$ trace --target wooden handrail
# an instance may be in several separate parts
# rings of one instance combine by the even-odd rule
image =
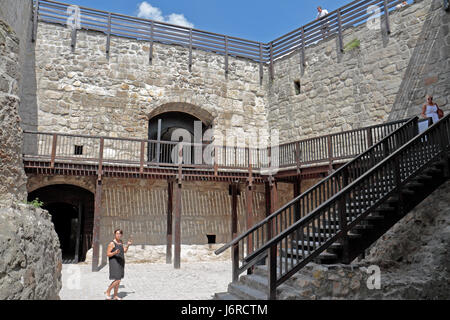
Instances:
[[[322,38],[321,31],[323,27],[323,22],[327,24],[328,31],[327,37],[339,34],[341,50],[342,48],[342,33],[344,29],[367,21],[370,17],[366,10],[370,5],[377,4],[384,9],[379,13],[386,18],[386,25],[389,32],[389,11],[402,1],[396,0],[356,0],[331,12],[321,20],[314,20],[298,28],[267,43],[263,43],[238,37],[228,36],[198,29],[185,27],[164,22],[130,16],[79,6],[82,20],[81,28],[103,32],[107,35],[107,44],[111,43],[108,39],[113,35],[146,40],[150,41],[150,52],[149,63],[152,64],[153,54],[153,43],[157,42],[182,45],[197,49],[216,52],[221,54],[247,58],[259,63],[265,63],[270,64],[270,72],[273,77],[273,64],[276,59],[300,49],[302,50],[302,60],[304,64],[304,49]],[[66,10],[71,4],[50,0],[34,0],[34,10],[33,39],[34,41],[38,21],[57,23],[66,25],[68,16]],[[105,54],[109,55],[109,46],[107,45]],[[77,34],[73,31],[73,38]]]

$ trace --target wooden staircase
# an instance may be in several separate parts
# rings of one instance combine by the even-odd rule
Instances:
[[[276,299],[279,292],[290,292],[293,297],[296,293],[284,283],[310,262],[323,264],[350,263],[359,256],[364,254],[366,249],[390,229],[394,225],[449,178],[450,118],[447,116],[421,134],[416,133],[405,141],[408,124],[393,133],[361,156],[342,168],[342,172],[338,173],[341,188],[314,207],[308,213],[288,224],[290,215],[281,213],[298,211],[303,194],[275,212],[255,229],[248,231],[224,247],[233,247],[233,282],[229,285],[228,292],[216,294],[215,299]],[[248,251],[249,238],[256,229],[266,227],[266,241],[251,246]],[[385,146],[393,141],[398,141],[394,151],[389,152]],[[239,280],[235,273],[247,271],[248,275],[242,276]],[[320,183],[305,193],[315,192]],[[257,264],[265,261],[264,267]],[[377,162],[372,161],[377,156]]]

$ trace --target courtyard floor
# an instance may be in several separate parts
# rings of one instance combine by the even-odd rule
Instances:
[[[121,283],[118,296],[126,300],[211,300],[214,293],[227,291],[228,285],[231,281],[231,261],[220,261],[218,262],[191,262],[181,263],[181,269],[175,270],[172,264],[125,264],[125,276]],[[64,264],[62,271],[62,288],[59,295],[62,300],[105,300],[104,293],[111,282],[109,278],[109,266],[107,265],[98,272],[91,272],[91,265],[85,264]]]

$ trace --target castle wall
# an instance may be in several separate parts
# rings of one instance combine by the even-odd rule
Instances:
[[[39,22],[36,49],[36,69],[39,112],[38,119],[38,130],[43,131],[148,139],[148,115],[170,110],[177,110],[197,115],[202,120],[211,121],[214,129],[225,134],[228,129],[231,136],[241,137],[246,133],[251,134],[252,130],[267,129],[267,123],[265,111],[265,91],[259,80],[259,64],[245,59],[229,57],[229,73],[226,79],[224,56],[199,50],[193,50],[192,73],[188,68],[189,49],[185,47],[155,43],[153,49],[153,63],[149,64],[149,42],[111,36],[110,58],[106,58],[106,34],[78,29],[75,52],[71,52],[71,30],[62,26]]]
[[[390,14],[391,35],[386,34],[384,18],[380,22],[381,30],[373,30],[365,24],[345,31],[343,39],[344,45],[355,39],[360,40],[360,47],[343,53],[339,49],[337,36],[305,49],[306,67],[301,68],[300,50],[276,61],[274,65],[274,80],[268,87],[267,117],[271,129],[280,129],[280,142],[285,142],[357,128],[392,120],[402,119],[420,114],[427,94],[432,94],[436,103],[444,110],[450,110],[450,51],[449,14],[442,9],[442,1],[434,0],[419,0],[408,6]],[[301,85],[300,93],[296,94],[294,83],[297,79]]]

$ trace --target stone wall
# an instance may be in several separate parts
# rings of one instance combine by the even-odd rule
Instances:
[[[14,204],[9,207],[0,207],[0,300],[11,299],[11,300],[26,299],[36,300],[59,299],[59,292],[62,286],[61,277],[61,254],[60,245],[49,214],[47,211],[22,204]]]
[[[106,36],[102,33],[83,30],[78,30],[75,52],[71,51],[71,31],[60,25],[39,22],[36,49],[36,61],[37,89],[39,110],[38,119],[38,130],[45,131],[148,139],[148,117],[167,111],[180,111],[190,113],[213,126],[216,131],[225,134],[228,129],[231,137],[241,137],[246,133],[254,135],[251,130],[268,129],[265,111],[265,91],[259,80],[259,64],[247,60],[229,57],[229,73],[226,79],[224,56],[194,49],[192,72],[188,70],[188,48],[178,46],[155,43],[153,63],[149,64],[149,42],[111,37],[111,50],[109,60],[105,55]]]
[[[20,128],[20,118],[18,114],[20,99],[18,95],[18,83],[20,80],[20,65],[19,60],[20,50],[20,41],[13,29],[0,19],[0,147],[0,179],[2,182],[0,185],[0,201],[24,200],[26,196],[26,177],[24,172],[21,154],[22,138],[22,132]]]
[[[2,1],[0,8],[0,182],[0,300],[11,299],[59,299],[58,295],[61,288],[61,252],[59,248],[59,242],[48,212],[22,203],[26,198],[26,177],[23,167],[21,148],[23,135],[20,127],[19,104],[23,103],[21,99],[22,90],[21,79],[32,74],[20,75],[24,73],[25,50],[27,38],[27,22],[30,18],[30,7],[31,1]],[[11,25],[3,21],[5,15],[8,19]]]
[[[347,130],[391,120],[401,119],[420,114],[427,93],[434,95],[434,99],[445,111],[450,111],[450,55],[449,14],[442,9],[442,0],[420,0],[400,10],[394,12],[390,15],[391,35],[386,34],[384,19],[381,20],[381,30],[371,30],[365,24],[345,31],[343,39],[344,45],[355,39],[360,40],[360,47],[343,53],[339,52],[337,36],[305,49],[307,67],[301,68],[299,51],[277,60],[274,65],[274,80],[268,87],[267,117],[271,129],[279,129],[281,142],[321,135],[342,130]],[[294,82],[298,80],[301,85],[300,93],[296,94]]]
[[[21,128],[25,130],[37,130],[37,111],[36,88],[35,61],[35,44],[31,41],[32,35],[32,0],[1,0],[0,11],[0,20],[4,21],[15,31],[17,36],[20,40],[19,61],[20,66],[17,71],[22,75],[27,75],[21,77],[18,81],[18,95],[21,101],[19,108],[19,115],[21,119]]]

